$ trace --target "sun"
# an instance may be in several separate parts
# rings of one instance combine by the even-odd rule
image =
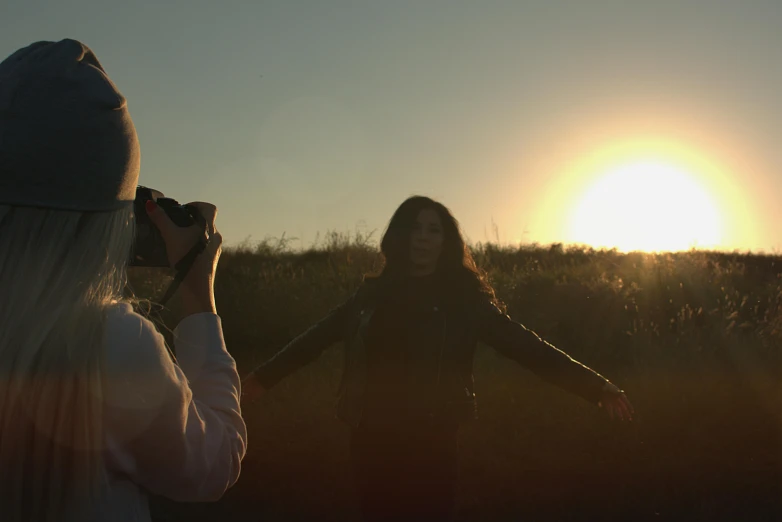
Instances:
[[[636,251],[680,251],[695,248],[714,248],[721,244],[722,225],[719,212],[713,199],[691,174],[671,164],[654,160],[629,163],[610,170],[590,187],[586,191],[573,209],[570,220],[570,235],[573,243],[585,244],[598,248],[615,248],[623,252]]]

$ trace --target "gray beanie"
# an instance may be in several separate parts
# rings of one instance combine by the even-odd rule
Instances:
[[[128,205],[134,200],[140,165],[140,152],[136,131],[128,111],[125,99],[108,77],[95,55],[87,46],[75,40],[67,39],[57,42],[37,42],[17,51],[0,63],[0,204],[83,211],[112,211]]]

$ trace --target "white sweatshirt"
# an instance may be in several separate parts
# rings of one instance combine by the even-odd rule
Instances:
[[[247,443],[247,433],[240,409],[240,382],[234,359],[226,350],[219,316],[208,313],[191,315],[182,320],[174,331],[177,363],[173,362],[162,336],[150,321],[133,312],[130,305],[122,303],[112,308],[108,314],[105,333],[106,355],[104,390],[104,416],[108,489],[98,508],[96,521],[150,522],[147,492],[183,502],[217,501],[238,479]]]

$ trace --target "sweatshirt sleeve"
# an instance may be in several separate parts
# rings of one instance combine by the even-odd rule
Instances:
[[[323,318],[291,341],[268,360],[256,368],[252,373],[265,389],[269,390],[285,377],[314,360],[327,348],[338,341],[343,334],[350,306],[355,298],[356,293],[351,298],[334,308]]]
[[[178,363],[174,362],[162,336],[150,321],[134,313],[129,305],[120,305],[107,316],[105,340],[107,346],[104,387],[104,421],[108,468],[112,472],[124,475],[150,492],[181,502],[217,501],[238,479],[247,443],[247,433],[240,409],[240,383],[234,359],[226,350],[219,316],[207,313],[192,315],[181,321],[174,332]]]
[[[609,380],[542,339],[534,332],[528,329],[502,312],[492,303],[487,300],[481,303],[478,310],[479,339],[505,356],[517,362],[545,380],[594,404],[601,400],[603,387]]]

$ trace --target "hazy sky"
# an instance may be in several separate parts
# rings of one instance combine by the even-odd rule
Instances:
[[[585,190],[604,173],[596,159],[638,146],[647,157],[667,159],[663,150],[680,150],[703,168],[685,171],[711,184],[724,222],[722,246],[771,250],[782,246],[782,34],[782,0],[645,1],[456,1],[413,0],[357,1],[67,1],[3,0],[0,4],[0,53],[3,57],[34,40],[80,39],[92,48],[128,100],[142,146],[142,182],[180,200],[212,200],[220,209],[218,224],[228,243],[279,235],[298,237],[305,246],[321,231],[382,230],[397,204],[417,192],[439,199],[452,209],[471,242],[493,239],[492,220],[502,241],[569,241],[568,215]],[[654,191],[661,214],[675,210],[665,191]],[[630,189],[618,198],[636,202],[650,191]]]

